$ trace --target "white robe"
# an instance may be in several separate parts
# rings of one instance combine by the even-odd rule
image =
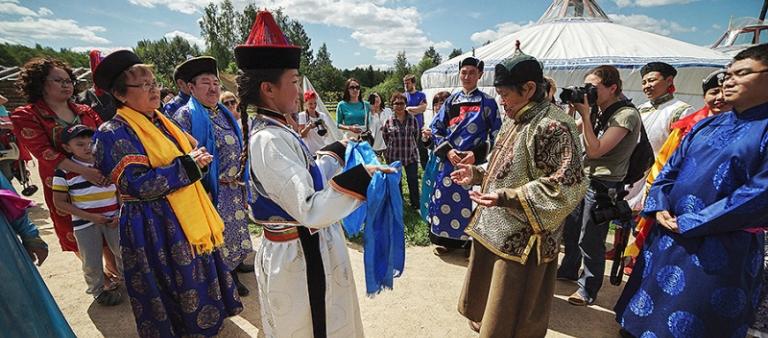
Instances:
[[[648,138],[654,153],[654,157],[658,156],[659,151],[671,133],[671,125],[678,120],[694,112],[692,106],[676,98],[673,98],[655,108],[650,101],[646,102],[638,107]],[[646,192],[644,192],[647,175],[633,184],[626,198],[631,208],[637,211],[642,210],[644,203]]]
[[[341,165],[333,156],[321,155],[316,162],[323,175],[325,190],[315,192],[312,179],[308,169],[310,160],[303,150],[293,131],[283,126],[268,126],[261,129],[255,128],[251,135],[249,144],[250,162],[256,181],[260,184],[259,189],[302,225],[318,231],[319,243],[325,274],[326,325],[328,337],[363,337],[363,331],[355,285],[343,231],[338,221],[358,207],[361,201],[330,187],[327,181],[341,170]],[[255,269],[259,290],[263,328],[266,337],[313,337],[313,331],[306,273],[306,265],[300,239],[283,242],[274,242],[263,237],[256,255]]]

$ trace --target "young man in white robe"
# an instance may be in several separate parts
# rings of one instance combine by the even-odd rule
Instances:
[[[246,141],[249,145],[248,157],[253,193],[250,204],[255,221],[264,226],[264,236],[258,249],[255,263],[261,309],[262,328],[266,337],[363,337],[363,331],[357,297],[344,235],[339,220],[351,213],[365,200],[373,171],[395,172],[390,168],[358,165],[343,173],[345,144],[336,142],[322,148],[314,159],[299,135],[290,127],[288,116],[297,110],[300,47],[292,45],[283,34],[270,13],[266,11],[259,11],[249,38],[235,49],[236,63],[242,71],[237,80],[243,124],[251,128]],[[249,105],[256,106],[256,117],[248,123],[246,109]]]

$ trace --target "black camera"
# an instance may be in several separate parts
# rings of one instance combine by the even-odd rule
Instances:
[[[629,192],[623,189],[618,190],[614,188],[610,188],[606,190],[597,189],[595,197],[595,204],[592,210],[590,210],[593,221],[598,224],[613,220],[630,221],[632,217],[632,210],[628,203],[624,198]]]
[[[612,205],[609,206],[599,207],[591,210],[594,222],[598,224],[613,220],[629,221],[632,217],[632,211],[627,201],[622,199],[623,200],[618,201]]]
[[[586,84],[582,87],[572,86],[563,88],[559,96],[561,101],[565,104],[580,103],[584,103],[583,99],[586,94],[589,106],[595,106],[597,99],[597,89],[594,85],[590,84]]]
[[[325,127],[325,123],[324,120],[320,119],[317,120],[313,122],[314,125],[317,129],[317,134],[322,137],[326,135],[328,131]]]

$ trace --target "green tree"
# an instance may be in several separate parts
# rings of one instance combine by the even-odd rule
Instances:
[[[89,67],[89,62],[87,54],[83,52],[75,52],[68,49],[60,49],[57,51],[49,47],[44,47],[38,44],[34,47],[5,43],[0,45],[0,65],[7,66],[20,66],[34,57],[51,57],[56,58],[65,62],[73,68],[85,67]]]
[[[311,71],[306,74],[316,89],[320,94],[323,100],[330,101],[339,97],[338,93],[343,92],[343,87],[345,79],[341,71],[333,66],[330,54],[324,42],[319,49],[310,67]]]
[[[408,62],[405,51],[400,51],[397,55],[394,62],[393,74],[394,78],[398,81],[402,81],[403,77],[411,72],[411,67]]]
[[[464,53],[463,52],[462,49],[458,48],[459,49],[453,49],[451,53],[449,54],[448,58],[451,59],[460,55]]]
[[[155,41],[145,40],[139,41],[134,49],[136,53],[144,62],[153,64],[157,81],[170,89],[175,87],[172,76],[176,66],[188,58],[201,55],[200,49],[182,37],[177,36],[170,40],[165,38]]]
[[[234,9],[231,0],[225,0],[218,6],[212,3],[205,7],[202,18],[199,23],[202,32],[202,36],[206,42],[207,49],[207,53],[216,59],[220,69],[226,69],[229,64],[234,60],[233,55],[234,48],[236,44],[236,35],[237,31],[235,26],[237,22],[236,16],[237,14]]]
[[[422,58],[418,64],[414,68],[414,75],[416,76],[417,86],[421,88],[420,80],[422,75],[425,71],[438,65],[442,62],[442,58],[438,52],[431,45],[425,52]]]

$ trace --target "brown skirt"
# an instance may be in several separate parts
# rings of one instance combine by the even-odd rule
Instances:
[[[532,253],[525,265],[498,257],[478,242],[472,248],[467,274],[457,310],[467,318],[473,321],[482,323],[479,337],[542,337],[546,335],[555,285],[557,265],[556,261],[538,265],[536,254]]]

